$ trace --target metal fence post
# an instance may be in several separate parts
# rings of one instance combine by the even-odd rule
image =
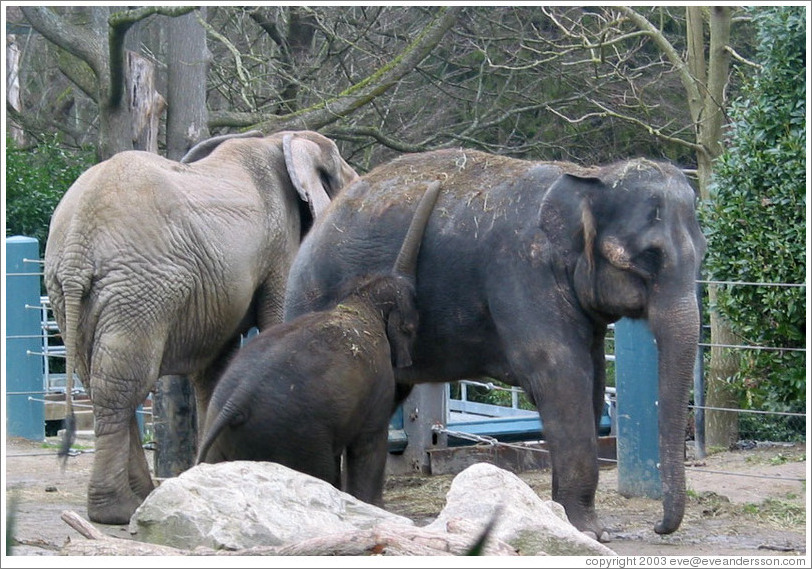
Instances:
[[[658,417],[658,353],[654,338],[645,320],[632,320],[624,318],[615,324],[616,381],[617,393],[617,430],[618,492],[626,497],[640,496],[658,499],[662,496],[660,473],[657,467],[659,460]]]
[[[37,308],[40,304],[40,265],[25,260],[39,260],[39,243],[37,239],[23,236],[14,236],[6,239],[6,303],[5,307],[6,329],[6,427],[8,435],[43,441],[45,440],[45,422],[43,398],[43,369],[42,358],[39,353],[42,347],[41,312]],[[32,397],[40,401],[32,401]]]
[[[389,455],[387,467],[388,472],[392,474],[420,473],[431,474],[430,458],[428,451],[434,448],[443,448],[447,446],[446,435],[434,432],[431,427],[436,424],[445,425],[447,403],[445,395],[445,383],[423,383],[415,386],[410,394],[402,403],[403,427],[408,441],[402,453]]]

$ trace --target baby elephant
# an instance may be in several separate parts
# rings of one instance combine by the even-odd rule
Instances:
[[[252,460],[276,462],[341,487],[341,454],[346,450],[346,491],[359,499],[380,506],[385,476],[389,422],[395,406],[394,366],[405,367],[412,365],[411,354],[419,320],[415,299],[416,264],[421,241],[439,191],[439,182],[433,182],[422,195],[391,274],[379,274],[351,283],[341,302],[334,309],[305,314],[294,320],[266,329],[239,350],[224,372],[212,395],[197,462]]]

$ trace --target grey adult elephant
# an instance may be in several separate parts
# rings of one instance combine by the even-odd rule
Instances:
[[[685,511],[684,428],[699,330],[695,280],[706,244],[696,219],[694,193],[681,171],[669,164],[637,159],[599,168],[579,168],[572,164],[530,162],[468,150],[443,150],[402,157],[375,169],[344,191],[305,239],[291,270],[286,297],[285,320],[330,305],[346,280],[390,265],[421,189],[428,181],[441,180],[444,190],[425,234],[418,265],[417,290],[420,324],[412,368],[396,369],[396,379],[403,384],[489,376],[523,388],[539,409],[552,456],[553,499],[563,505],[573,526],[602,540],[607,536],[593,506],[598,479],[597,428],[602,410],[605,384],[604,339],[608,324],[624,317],[648,319],[659,349],[659,424],[665,514],[654,530],[663,534],[677,530]]]
[[[358,177],[342,158],[334,142],[313,131],[282,132],[265,137],[219,139],[191,152],[201,159],[185,165],[142,151],[122,152],[84,172],[68,190],[53,214],[45,255],[45,284],[67,351],[67,370],[75,369],[92,400],[95,423],[95,458],[88,490],[88,515],[93,522],[123,524],[154,487],[138,434],[135,411],[162,375],[188,375],[193,382],[200,418],[204,417],[219,366],[236,346],[241,333],[255,325],[262,328],[281,321],[284,289],[289,268],[304,233],[342,187]]]
[[[412,350],[418,327],[414,274],[422,236],[440,189],[436,182],[425,191],[393,266],[389,272],[359,277],[332,309],[306,313],[295,319],[264,330],[239,351],[222,374],[212,395],[197,461],[259,460],[279,463],[328,482],[341,489],[341,455],[345,452],[346,492],[366,502],[382,506],[389,422],[396,405],[396,389],[393,368],[411,366]]]

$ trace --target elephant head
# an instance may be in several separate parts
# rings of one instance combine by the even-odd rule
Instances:
[[[550,188],[543,201],[540,213],[541,226],[573,271],[574,290],[581,306],[597,319],[611,322],[623,317],[647,319],[655,337],[659,353],[659,401],[660,465],[664,498],[664,518],[654,529],[659,533],[670,533],[679,528],[685,505],[684,430],[700,326],[695,282],[705,250],[705,240],[696,221],[694,193],[681,171],[671,165],[643,160],[635,160],[605,168],[564,173]]]
[[[93,471],[88,492],[88,514],[94,522],[124,524],[153,486],[138,436],[135,411],[162,375],[188,375],[194,384],[199,420],[203,420],[215,377],[239,342],[240,334],[252,326],[265,327],[281,321],[284,290],[288,271],[303,235],[333,196],[358,177],[330,139],[311,131],[287,131],[265,136],[221,137],[190,151],[189,162],[180,164],[146,152],[122,152],[84,172],[68,190],[53,214],[45,254],[45,284],[67,351],[68,393],[75,369],[94,402],[96,445]]]
[[[295,189],[304,203],[308,204],[313,219],[319,216],[329,204],[330,200],[339,190],[353,181],[358,177],[354,170],[343,159],[333,141],[317,133],[309,131],[281,131],[271,136],[277,140],[281,137],[285,168]],[[225,142],[240,139],[249,139],[264,138],[261,131],[253,130],[243,133],[227,134],[214,137],[201,142],[189,150],[179,162],[188,164],[204,160]],[[303,228],[304,235],[310,224]],[[258,144],[255,140],[248,148]]]

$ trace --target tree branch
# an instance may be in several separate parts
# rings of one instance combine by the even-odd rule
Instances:
[[[232,54],[240,86],[239,91],[240,95],[243,100],[249,107],[253,107],[249,96],[246,91],[249,80],[248,75],[242,61],[242,55],[235,45],[226,37],[213,28],[204,18],[200,17],[198,20],[201,26],[205,29],[206,33],[221,42],[228,50]]]
[[[114,107],[120,104],[122,99],[124,90],[126,65],[125,58],[124,41],[127,32],[133,25],[146,18],[158,14],[173,17],[184,15],[196,9],[194,6],[162,7],[157,6],[136,8],[110,14],[108,21],[109,62],[110,70],[110,90],[109,103]]]
[[[688,66],[679,53],[660,31],[643,16],[630,7],[619,5],[615,7],[626,16],[635,26],[644,31],[648,32],[654,42],[677,71],[688,96],[689,101],[701,102],[702,100],[696,78],[692,74]]]
[[[455,23],[464,6],[449,6],[440,9],[437,17],[398,57],[363,80],[333,98],[294,113],[280,116],[266,117],[262,121],[249,125],[265,132],[272,132],[288,129],[308,129],[317,130],[342,118],[370,102],[390,88],[411,71],[437,46],[445,34]]]
[[[590,99],[590,102],[601,110],[603,116],[608,116],[616,118],[644,128],[650,134],[662,140],[672,143],[677,144],[698,152],[705,149],[699,144],[669,135],[664,134],[661,129],[652,126],[634,117],[622,114],[609,108],[595,100]]]
[[[759,71],[763,69],[763,66],[757,62],[751,61],[740,55],[733,47],[728,45],[725,49],[726,49],[733,59],[743,64],[753,67]]]
[[[64,50],[61,51],[57,56],[57,64],[61,72],[75,85],[95,103],[99,104],[99,97],[98,82],[96,76],[83,60]]]
[[[324,132],[325,136],[341,140],[354,140],[364,138],[372,138],[382,145],[399,152],[408,153],[413,153],[420,152],[430,149],[426,145],[420,144],[411,144],[401,140],[397,140],[383,133],[379,128],[375,127],[358,126],[356,127],[332,127]]]
[[[35,30],[48,40],[64,50],[74,55],[89,65],[98,79],[100,81],[103,68],[103,48],[102,39],[95,34],[89,32],[89,27],[72,25],[63,18],[57,15],[51,8],[40,6],[23,6],[21,9],[26,18]]]

